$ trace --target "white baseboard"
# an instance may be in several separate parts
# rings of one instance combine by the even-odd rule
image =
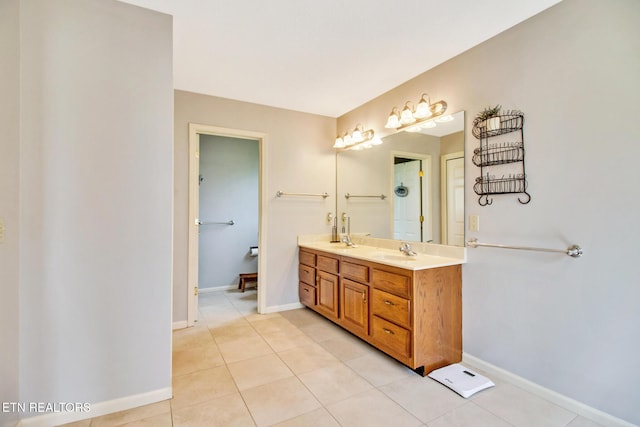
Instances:
[[[138,407],[170,399],[172,398],[172,391],[171,386],[153,391],[103,402],[95,403],[90,404],[90,410],[86,412],[66,412],[50,413],[22,419],[18,425],[21,427],[47,427],[69,423],[97,417],[108,414]]]
[[[181,321],[177,321],[172,323],[172,330],[183,329],[188,327],[188,322],[185,320]]]
[[[589,419],[605,427],[638,427],[633,424],[580,402],[535,383],[480,359],[467,353],[463,353],[462,362],[476,368],[484,371],[488,374],[507,382],[570,411]]]
[[[305,306],[298,302],[294,303],[277,306],[271,306],[267,307],[264,313],[265,314],[279,312],[283,311],[287,311],[304,307]]]
[[[227,286],[219,286],[202,288],[198,288],[198,294],[204,294],[221,291],[233,290],[238,288],[238,286],[236,285],[229,285]]]

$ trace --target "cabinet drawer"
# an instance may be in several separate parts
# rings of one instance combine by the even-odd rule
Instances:
[[[343,277],[347,277],[354,280],[367,283],[369,282],[369,267],[365,265],[357,264],[346,261],[341,262],[341,272]]]
[[[318,255],[317,260],[317,269],[331,273],[338,274],[338,267],[339,261],[338,259],[321,255]]]
[[[312,286],[315,286],[315,268],[304,265],[300,264],[302,265],[299,265],[299,279],[300,281]]]
[[[392,294],[377,289],[373,289],[371,298],[373,314],[379,316],[399,325],[407,328],[411,328],[411,321],[410,300],[402,298]]]
[[[375,288],[406,298],[410,298],[411,281],[411,277],[383,270],[374,269],[372,274],[373,278],[372,283]]]
[[[410,331],[376,316],[372,316],[371,334],[373,339],[382,347],[404,357],[411,357],[411,348]]]
[[[305,283],[299,283],[299,297],[300,301],[303,305],[312,307],[316,305],[316,288]]]
[[[316,255],[312,253],[300,250],[299,255],[299,262],[308,266],[314,267],[316,264]]]

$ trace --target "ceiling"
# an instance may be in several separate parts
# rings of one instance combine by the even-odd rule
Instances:
[[[120,0],[125,2],[173,15],[174,32],[174,85],[177,89],[333,117],[337,117],[555,4],[561,0],[405,0],[401,2],[381,0]]]

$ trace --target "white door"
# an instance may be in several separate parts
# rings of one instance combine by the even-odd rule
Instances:
[[[443,226],[443,244],[459,246],[464,246],[464,159],[461,153],[456,153],[455,155],[443,156],[443,203],[443,220],[447,222]]]
[[[407,162],[396,164],[394,166],[394,239],[399,240],[418,241],[422,241],[422,199],[421,160],[412,160]]]

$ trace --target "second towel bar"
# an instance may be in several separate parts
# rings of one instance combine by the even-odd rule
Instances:
[[[198,220],[196,221],[198,225],[233,225],[236,223],[232,220],[231,220],[223,222],[205,222]]]
[[[582,248],[578,245],[570,245],[567,249],[563,250],[559,249],[551,249],[531,247],[506,245],[486,243],[480,243],[476,238],[472,238],[467,242],[469,246],[473,248],[480,247],[489,247],[522,250],[535,251],[548,252],[563,253],[572,257],[576,258],[582,256],[583,252]]]
[[[349,193],[346,193],[345,196],[346,199],[353,198],[379,198],[382,200],[383,200],[387,197],[383,194],[377,195],[353,195]]]
[[[276,194],[277,197],[288,196],[316,196],[321,197],[325,199],[330,195],[326,192],[318,194],[312,193],[290,193],[279,191],[277,191]]]

